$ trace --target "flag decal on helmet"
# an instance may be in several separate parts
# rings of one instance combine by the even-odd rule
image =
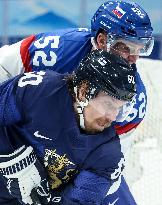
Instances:
[[[112,11],[118,18],[122,18],[122,17],[126,12],[122,10],[118,5],[116,8],[117,9],[112,10]]]

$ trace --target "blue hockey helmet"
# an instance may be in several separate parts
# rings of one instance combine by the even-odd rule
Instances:
[[[111,41],[118,40],[123,38],[126,42],[129,41],[136,44],[140,44],[144,45],[140,52],[141,55],[150,55],[151,52],[153,48],[154,43],[154,39],[152,36],[153,29],[148,15],[147,14],[138,4],[133,2],[127,1],[115,0],[117,1],[110,0],[101,5],[96,12],[93,17],[91,21],[91,33],[92,37],[96,37],[100,29],[101,29],[105,30],[108,35],[108,40],[111,39]],[[107,43],[111,44],[111,42]]]

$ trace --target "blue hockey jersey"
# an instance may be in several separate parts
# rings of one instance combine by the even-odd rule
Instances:
[[[17,43],[10,46],[5,46],[0,49],[1,54],[0,59],[0,65],[7,71],[7,75],[14,76],[23,72],[36,71],[49,69],[62,73],[71,72],[76,69],[80,61],[89,53],[92,48],[90,31],[87,29],[69,29],[56,31],[54,32],[42,33],[35,35],[30,36],[27,38]],[[116,122],[115,126],[116,130],[119,135],[126,133],[137,127],[144,117],[146,110],[146,100],[147,102],[146,91],[144,85],[138,73],[137,74],[137,91],[136,102],[131,112],[127,118],[122,122]]]
[[[1,53],[0,60],[0,65],[2,65],[10,75],[8,76],[14,76],[23,72],[36,71],[50,69],[62,73],[71,72],[76,69],[81,59],[85,57],[90,51],[92,47],[91,40],[91,35],[89,29],[67,29],[53,32],[43,33],[37,35],[33,35],[17,43],[10,46],[6,46],[0,49]],[[137,127],[143,119],[145,115],[146,109],[147,100],[146,91],[143,83],[137,71],[137,94],[135,99],[136,103],[126,119],[122,122],[115,122],[115,128],[122,141],[123,134],[127,133],[127,138],[132,138],[129,135],[133,129]],[[129,193],[129,190],[125,190],[125,192]],[[104,205],[109,202],[107,200]],[[121,190],[123,193],[124,189]]]
[[[76,117],[74,112],[72,98],[69,93],[66,82],[63,75],[50,71],[38,71],[40,72],[25,73],[22,77],[18,76],[2,84],[0,88],[0,116],[1,136],[0,141],[2,146],[0,146],[0,153],[8,154],[17,148],[24,144],[32,146],[40,160],[46,166],[50,179],[49,181],[52,189],[55,190],[67,183],[78,173],[75,182],[75,189],[66,189],[64,194],[65,202],[62,204],[71,205],[72,201],[78,201],[78,204],[89,204],[89,200],[93,204],[100,204],[113,182],[118,179],[124,166],[124,158],[121,149],[120,141],[114,130],[113,126],[106,129],[102,133],[94,135],[88,135],[81,133],[78,127]],[[0,200],[3,200],[4,187],[0,186]],[[83,183],[86,179],[86,185]],[[96,193],[93,191],[97,188]]]

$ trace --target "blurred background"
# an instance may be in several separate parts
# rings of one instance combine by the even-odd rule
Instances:
[[[56,29],[74,27],[90,27],[90,20],[94,13],[101,4],[105,2],[105,0],[0,0],[0,46],[13,43],[29,35],[47,31],[52,31]],[[162,0],[156,0],[152,1],[144,0],[133,0],[140,4],[148,13],[152,22],[152,25],[154,29],[155,39],[155,46],[153,52],[149,58],[156,59],[162,59]]]
[[[137,68],[140,67],[139,71],[146,86],[148,96],[148,100],[146,116],[144,121],[136,131],[134,135],[135,142],[128,157],[128,164],[126,167],[125,176],[138,205],[162,205],[161,199],[162,185],[161,175],[162,171],[162,116],[161,112],[162,108],[162,82],[161,84],[162,75],[162,0],[133,0],[141,5],[150,17],[154,29],[155,45],[151,56],[147,59],[142,58],[137,61]],[[90,27],[90,21],[93,15],[100,5],[106,1],[104,0],[0,0],[0,46],[14,43],[32,34],[49,31],[53,31],[57,29],[62,29],[72,27]]]

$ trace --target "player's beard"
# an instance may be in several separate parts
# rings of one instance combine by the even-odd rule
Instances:
[[[112,122],[111,120],[110,122],[110,120],[105,123],[102,123],[102,122],[98,120],[98,121],[95,122],[96,126],[92,126],[88,124],[85,125],[85,132],[88,134],[94,134],[101,133],[105,129],[111,126]]]

